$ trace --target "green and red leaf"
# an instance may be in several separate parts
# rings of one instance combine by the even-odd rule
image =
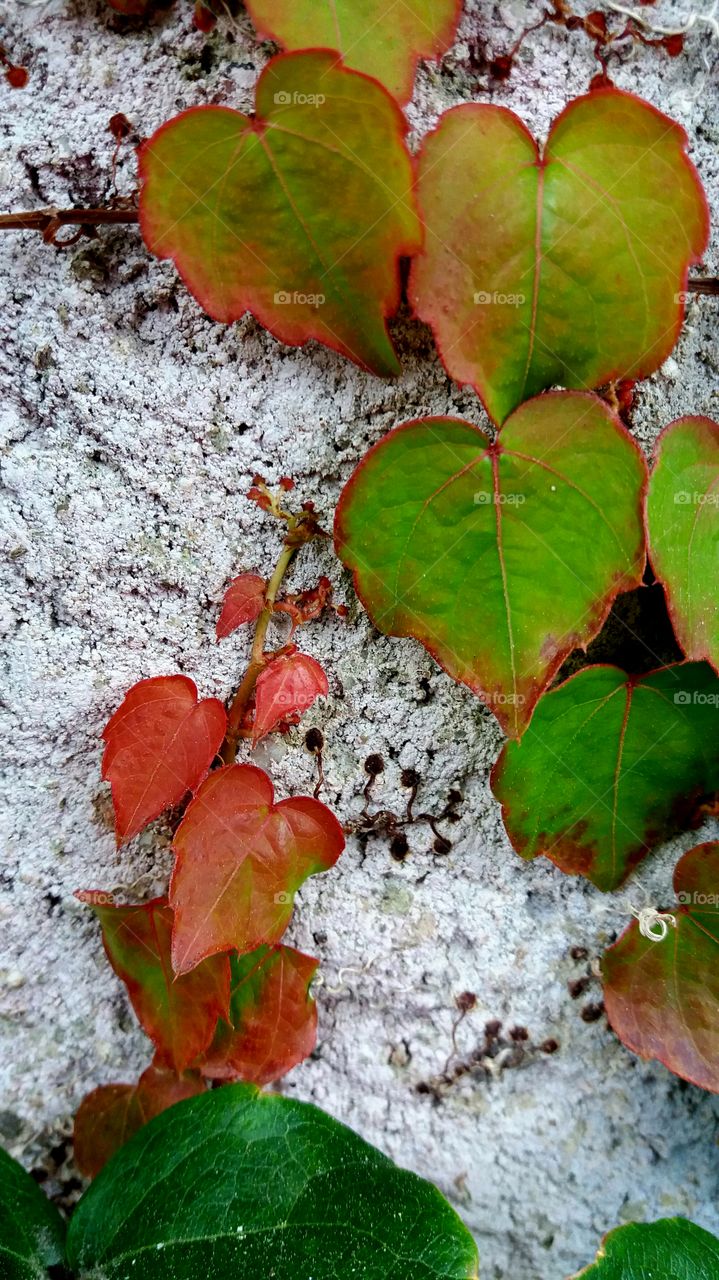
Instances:
[[[514,849],[528,860],[544,854],[566,873],[584,875],[603,891],[616,888],[659,841],[694,823],[719,793],[719,679],[707,663],[681,663],[641,676],[630,676],[613,666],[588,666],[543,697],[521,742],[507,742],[492,772],[492,790],[503,807],[504,824]]]
[[[156,1064],[181,1073],[206,1050],[214,1035],[218,1019],[228,1017],[230,993],[229,958],[225,955],[212,956],[183,976],[175,976],[171,962],[173,914],[165,898],[160,898],[139,906],[92,906],[102,926],[105,949],[112,967],[125,985],[138,1020],[156,1048]],[[85,891],[79,895],[83,901],[101,900],[103,895]]]
[[[231,982],[232,988],[229,1022],[219,1022],[213,1042],[201,1062],[201,1072],[210,1079],[242,1081],[263,1085],[274,1082],[311,1054],[317,1040],[317,1007],[308,990],[318,965],[317,960],[287,946],[261,947],[244,955],[231,957]]]
[[[266,580],[255,574],[245,573],[233,579],[225,594],[219,619],[216,625],[216,635],[218,639],[225,638],[241,625],[256,620],[265,605]]]
[[[659,436],[647,496],[647,533],[650,557],[655,575],[663,583],[673,626],[680,644],[688,658],[708,661],[719,671],[719,601],[716,588],[717,569],[719,565],[719,424],[703,417],[685,417],[669,425]]]
[[[342,67],[332,53],[320,50],[278,56],[265,67],[257,87],[255,117],[222,107],[193,108],[166,124],[143,146],[140,155],[140,223],[147,247],[161,258],[172,258],[191,292],[214,319],[230,323],[249,310],[281,341],[295,346],[314,338],[379,375],[395,375],[401,370],[385,324],[400,302],[399,257],[414,253],[421,243],[421,229],[415,206],[411,160],[404,141],[407,125],[396,103],[378,83]]]
[[[198,701],[195,683],[184,675],[144,679],[131,688],[103,731],[105,746],[101,776],[111,784],[118,845],[124,843],[169,807],[178,804],[188,792],[194,791],[206,776],[225,736],[226,714],[222,703],[213,698]]]
[[[448,111],[425,141],[419,158],[418,197],[427,230],[424,252],[413,263],[409,294],[420,317],[432,326],[449,375],[476,388],[492,417],[500,422],[521,402],[550,386],[589,389],[619,378],[639,378],[657,369],[674,346],[681,328],[688,268],[700,260],[708,242],[708,211],[701,183],[686,154],[687,138],[682,128],[637,96],[603,87],[573,101],[554,123],[542,154],[521,120],[504,108],[470,103]]]
[[[277,725],[288,717],[304,713],[319,696],[327,696],[329,689],[327,677],[321,665],[310,656],[296,652],[282,655],[271,660],[259,675],[255,688],[255,705],[253,727],[253,745],[273,730]]]
[[[521,735],[541,694],[569,652],[596,635],[617,594],[641,583],[645,559],[641,511],[647,467],[631,438],[601,399],[579,393],[556,393],[540,397],[517,409],[494,444],[475,426],[455,419],[437,418],[411,422],[393,431],[367,454],[344,489],[336,515],[335,533],[337,552],[354,574],[356,589],[374,624],[385,633],[418,638],[455,680],[465,683],[484,700],[510,735]]]
[[[386,0],[335,0],[331,4],[313,0],[247,0],[247,9],[259,33],[288,49],[318,48],[337,49],[347,66],[375,77],[401,102],[408,101],[412,96],[416,68],[420,58],[440,58],[452,44],[461,11],[461,0],[404,0],[399,4],[388,4]]]
[[[208,956],[233,949],[243,953],[279,941],[291,917],[294,894],[308,876],[331,868],[345,847],[342,829],[333,814],[317,800],[298,796],[275,804],[272,782],[262,770],[250,765],[234,765],[212,772],[189,807],[174,839],[176,862],[170,887],[170,901],[175,913],[171,961],[176,974],[187,974]]]
[[[79,1169],[86,1177],[94,1178],[109,1160],[144,1124],[177,1102],[204,1092],[207,1086],[198,1071],[186,1071],[180,1074],[153,1063],[141,1076],[137,1084],[108,1084],[95,1089],[84,1098],[75,1116],[73,1141],[75,1159]]]
[[[610,1023],[624,1045],[643,1058],[659,1060],[677,1075],[709,1091],[719,1093],[719,841],[698,846],[684,855],[675,869],[674,884],[678,904],[668,910],[675,920],[663,939],[645,937],[636,919],[602,958],[605,1006]]]

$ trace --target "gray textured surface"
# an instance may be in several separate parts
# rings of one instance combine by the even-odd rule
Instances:
[[[243,497],[252,471],[296,477],[299,492],[329,517],[340,487],[367,445],[405,417],[448,412],[483,422],[477,398],[447,382],[423,328],[406,322],[396,328],[405,370],[398,383],[381,383],[321,348],[283,350],[249,318],[228,330],[204,318],[168,265],[152,261],[134,229],[103,232],[99,242],[59,254],[28,235],[4,235],[0,244],[3,520],[6,586],[0,619],[8,649],[1,733],[7,762],[2,809],[0,1024],[0,1138],[29,1164],[45,1161],[83,1094],[95,1084],[135,1076],[149,1055],[102,953],[97,928],[71,894],[77,886],[130,886],[143,895],[164,884],[170,863],[166,834],[150,830],[119,855],[107,826],[98,734],[127,686],[139,677],[180,670],[194,676],[203,694],[228,695],[248,654],[244,635],[215,646],[216,602],[229,575],[244,568],[266,572],[277,554],[276,530]],[[568,955],[574,945],[596,957],[642,892],[635,887],[611,901],[541,862],[527,867],[510,850],[487,783],[501,735],[478,701],[451,683],[415,644],[377,638],[360,612],[307,627],[302,644],[328,667],[332,695],[308,717],[326,736],[327,798],[344,822],[360,811],[366,754],[379,751],[387,761],[376,802],[401,811],[400,768],[414,766],[424,778],[418,807],[439,810],[453,785],[464,795],[449,857],[434,857],[426,827],[412,832],[412,856],[401,866],[389,860],[387,839],[351,842],[338,868],[304,888],[292,938],[324,959],[319,1053],[285,1080],[285,1091],[321,1104],[399,1160],[436,1180],[478,1234],[486,1280],[558,1280],[592,1259],[600,1234],[620,1220],[684,1213],[717,1231],[717,1101],[628,1055],[601,1022],[585,1023],[580,1010],[599,997],[596,984],[574,1002],[566,986],[588,968]],[[249,108],[257,72],[268,54],[240,21],[233,44],[191,32],[188,0],[145,30],[126,30],[99,5],[6,6],[0,40],[32,73],[22,94],[0,85],[0,206],[6,209],[105,200],[110,192],[110,115],[122,110],[143,135],[183,107],[211,100]],[[473,96],[511,106],[541,135],[571,94],[583,91],[595,69],[583,35],[546,28],[531,36],[512,80],[489,93],[487,76],[470,69],[475,36],[501,53],[539,8],[468,3],[460,38],[442,70],[422,68],[409,118],[421,134],[444,108]],[[617,84],[637,90],[684,123],[715,210],[719,175],[715,56],[706,31],[693,33],[681,59],[640,48],[613,65]],[[640,390],[633,425],[643,446],[675,415],[717,412],[716,300],[698,299],[672,360]],[[479,1002],[456,1033],[460,1058],[481,1045],[486,1020],[527,1028],[533,1045],[556,1037],[557,1054],[501,1052],[494,1074],[466,1075],[439,1100],[415,1087],[441,1072],[450,1050],[455,996],[468,989]],[[311,788],[314,767],[298,732],[259,751],[281,794]],[[651,901],[666,903],[676,855],[712,828],[660,850],[640,874]],[[294,581],[306,585],[326,572],[351,604],[351,590],[328,549],[304,557]],[[132,187],[132,158],[120,166],[120,190]],[[718,272],[716,234],[706,267]]]

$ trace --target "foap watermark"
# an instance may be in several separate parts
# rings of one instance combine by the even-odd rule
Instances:
[[[715,493],[680,491],[674,494],[674,503],[677,505],[706,506],[719,505],[719,493]]]
[[[486,490],[474,492],[474,505],[497,505],[520,506],[524,504],[526,500],[526,495],[517,493],[503,493]]]
[[[697,891],[692,892],[682,891],[677,894],[677,900],[680,905],[684,906],[715,907],[719,906],[719,893],[705,893]]]
[[[519,293],[505,293],[498,291],[476,291],[473,296],[475,305],[493,305],[518,307],[524,304],[526,300],[526,295]]]
[[[278,91],[274,96],[274,103],[279,106],[306,106],[319,107],[323,106],[326,101],[326,96],[321,94],[283,91]]]
[[[321,306],[326,302],[326,298],[324,294],[305,293],[298,291],[292,291],[280,290],[274,293],[274,303],[280,305],[288,305],[308,306],[312,308],[316,308]]]
[[[707,693],[697,690],[680,690],[675,692],[673,700],[676,705],[707,705],[716,707],[719,706],[719,693]]]
[[[522,707],[526,702],[526,697],[518,693],[507,693],[496,691],[495,692],[482,694],[482,701],[490,705],[501,706],[515,706]]]
[[[116,907],[130,904],[126,896],[115,891],[103,890],[79,890],[74,895],[78,900],[92,907]]]

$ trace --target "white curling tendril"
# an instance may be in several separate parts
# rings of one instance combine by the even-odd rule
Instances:
[[[652,907],[646,906],[642,908],[630,907],[631,913],[638,922],[640,934],[649,940],[659,942],[664,941],[668,934],[669,928],[677,928],[676,916],[667,912],[661,912]]]

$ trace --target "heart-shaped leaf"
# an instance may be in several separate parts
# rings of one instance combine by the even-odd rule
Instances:
[[[481,696],[509,734],[521,734],[540,695],[570,650],[584,645],[598,632],[616,594],[640,583],[645,562],[640,503],[647,469],[636,447],[602,400],[579,392],[544,395],[518,409],[493,445],[477,427],[454,419],[435,418],[405,424],[380,441],[361,462],[342,494],[334,526],[338,553],[354,574],[357,591],[375,625],[387,634],[416,636],[449,673]]]
[[[195,683],[184,675],[144,679],[131,688],[102,733],[106,745],[103,757],[102,778],[111,783],[118,845],[124,843],[169,807],[178,803],[204,779],[223,740],[226,728],[226,714],[222,703],[212,697],[198,702]]]
[[[647,531],[652,567],[664,586],[669,610],[677,637],[687,657],[697,660],[706,659],[719,670],[719,602],[716,589],[716,577],[719,560],[719,425],[707,418],[687,417],[672,423],[659,437],[647,497]]]
[[[327,676],[318,662],[310,656],[297,652],[277,657],[266,666],[257,679],[255,691],[255,710],[253,728],[253,743],[255,744],[287,717],[305,712],[318,696],[326,696],[329,690]]]
[[[395,375],[401,370],[386,329],[386,318],[396,310],[400,299],[398,257],[414,253],[422,239],[414,200],[411,161],[403,141],[407,125],[397,105],[379,84],[342,67],[327,50],[277,56],[264,70],[258,83],[254,118],[223,107],[193,108],[166,124],[141,148],[140,223],[147,247],[161,258],[172,258],[193,295],[213,318],[230,323],[249,310],[281,341],[296,346],[313,337],[378,375]]]
[[[280,945],[271,947],[264,946],[244,955],[231,957],[231,987],[230,1022],[219,1022],[214,1040],[202,1061],[201,1070],[207,1078],[223,1080],[242,1080],[260,1085],[275,1081],[311,1054],[317,1042],[317,1011],[315,1002],[310,996],[309,987],[318,965],[317,960],[287,946]]]
[[[86,1177],[94,1178],[114,1154],[138,1130],[152,1118],[176,1103],[205,1091],[206,1085],[197,1071],[177,1073],[153,1064],[141,1075],[137,1084],[111,1084],[98,1087],[84,1098],[75,1116],[73,1140],[74,1157],[79,1169]]]
[[[309,875],[329,869],[336,862],[345,844],[341,828],[333,814],[317,800],[298,796],[275,804],[271,780],[261,769],[246,765],[234,765],[212,772],[189,807],[175,837],[176,862],[171,882],[170,899],[175,915],[171,962],[177,975],[187,973],[211,954],[235,949],[242,953],[279,941],[291,917],[294,893]]]
[[[552,385],[589,389],[616,378],[639,378],[655,370],[671,351],[681,327],[688,266],[700,259],[708,241],[708,212],[701,184],[686,154],[687,137],[681,127],[634,95],[606,87],[574,100],[555,121],[542,154],[521,121],[504,108],[469,103],[448,111],[424,144],[419,161],[418,196],[427,231],[424,253],[414,262],[409,292],[420,317],[432,326],[447,370],[456,381],[474,385],[494,420],[501,421],[521,402]]]
[[[637,678],[609,665],[587,667],[541,698],[523,741],[506,743],[492,773],[492,791],[502,805],[505,827],[515,850],[527,859],[546,854],[565,873],[586,875],[601,890],[615,889],[653,846],[681,828],[693,824],[704,802],[711,802],[719,789],[719,679],[707,663],[674,665]]]
[[[229,635],[241,625],[256,620],[265,604],[266,580],[255,574],[245,573],[232,580],[225,594],[221,611],[216,627],[216,633],[218,640]]]
[[[125,985],[138,1020],[157,1049],[156,1062],[181,1073],[210,1045],[219,1018],[228,1017],[230,990],[229,959],[225,956],[212,957],[185,976],[175,978],[170,960],[173,914],[165,899],[156,899],[140,906],[92,906],[102,925],[104,945],[112,967]],[[101,894],[87,891],[78,896],[91,904],[102,898]]]
[[[477,1280],[477,1250],[472,1237],[437,1189],[412,1173],[404,1171],[354,1133],[314,1107],[275,1095],[261,1094],[252,1085],[228,1085],[172,1107],[143,1128],[108,1164],[73,1211],[68,1238],[68,1260],[81,1276],[101,1276],[107,1280],[195,1280],[204,1275],[237,1280],[329,1280]]]
[[[403,0],[398,4],[388,4],[386,0],[334,0],[331,4],[316,0],[247,0],[247,9],[260,34],[273,40],[286,49],[321,48],[337,49],[349,67],[366,73],[380,80],[399,101],[408,101],[412,95],[415,71],[420,58],[439,58],[451,46],[461,11],[461,0]]]
[[[47,1275],[50,1267],[59,1268],[64,1256],[65,1225],[58,1211],[22,1166],[0,1148],[0,1274],[4,1280],[40,1280]]]
[[[662,1219],[654,1223],[632,1223],[614,1230],[606,1236],[596,1262],[580,1273],[574,1280],[654,1280],[715,1280],[719,1272],[719,1239],[684,1218]]]
[[[679,906],[670,909],[674,922],[663,939],[644,937],[636,920],[602,958],[606,1012],[612,1027],[627,1047],[644,1058],[658,1059],[676,1074],[707,1090],[719,1091],[719,841],[694,848],[682,857],[675,870],[674,886]]]

